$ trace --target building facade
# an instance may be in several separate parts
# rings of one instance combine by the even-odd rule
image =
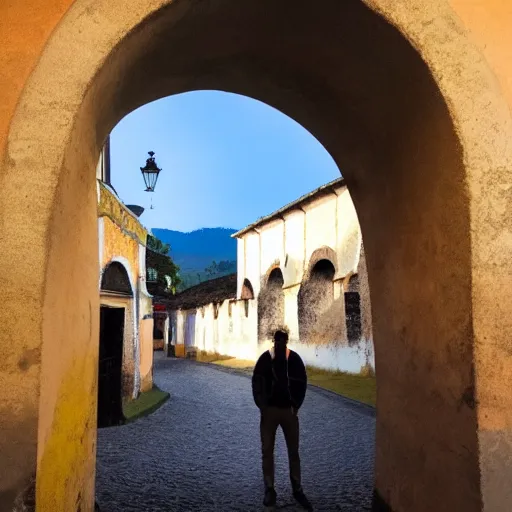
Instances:
[[[271,345],[273,332],[279,328],[286,328],[290,335],[290,347],[298,351],[307,364],[326,369],[346,371],[354,373],[375,368],[371,322],[370,295],[361,232],[355,209],[344,181],[340,178],[319,188],[232,235],[238,242],[236,290],[221,286],[230,279],[234,282],[235,277],[222,278],[193,287],[197,300],[190,301],[191,292],[178,294],[172,303],[175,313],[175,338],[170,341],[177,345],[176,354],[185,354],[188,347],[255,361],[261,352]],[[213,302],[204,290],[216,284],[227,291]]]
[[[101,411],[102,395],[107,401],[112,393],[118,396],[118,391],[112,389],[120,379],[122,400],[126,401],[136,398],[140,392],[146,391],[152,388],[153,340],[153,322],[152,299],[146,287],[146,242],[148,233],[138,219],[136,214],[121,202],[110,182],[109,145],[108,139],[97,166],[98,220],[99,256],[100,276],[99,284],[100,294],[100,313],[99,410]]]

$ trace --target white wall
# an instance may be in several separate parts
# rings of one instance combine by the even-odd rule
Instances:
[[[340,279],[351,273],[356,273],[359,261],[362,237],[356,212],[349,193],[346,187],[339,187],[336,192],[315,200],[285,214],[282,219],[276,219],[257,228],[259,233],[253,230],[241,236],[238,240],[238,298],[241,293],[241,288],[244,278],[250,279],[256,296],[259,292],[261,281],[272,265],[278,260],[283,274],[285,288],[301,283],[305,271],[308,269],[311,256],[318,248],[327,247],[336,252],[336,259],[333,263],[337,270],[335,279]]]
[[[310,346],[299,343],[297,296],[302,281],[310,266],[311,256],[319,249],[325,248],[335,253],[335,300],[343,293],[344,280],[357,273],[361,255],[362,236],[356,212],[347,188],[341,185],[331,193],[318,199],[304,202],[295,209],[287,213],[280,219],[275,219],[241,236],[238,242],[238,298],[244,278],[248,278],[253,285],[255,294],[254,311],[258,310],[256,304],[261,285],[269,269],[278,261],[284,278],[285,322],[290,331],[290,346],[296,348],[306,362],[322,368],[358,372],[362,366],[373,363],[373,344],[371,332],[355,346],[350,347],[341,340],[333,340],[332,345]],[[255,353],[261,352],[265,347],[257,348],[257,317],[251,327],[238,328],[250,339],[249,353],[256,346]],[[243,350],[232,340],[224,347],[231,352],[216,351],[230,355]],[[226,332],[229,339],[237,336],[226,327],[218,327],[217,335],[221,340]],[[362,295],[368,292],[368,286],[361,285],[361,302],[366,302]],[[345,315],[344,309],[340,306],[340,315]]]
[[[306,252],[306,260],[308,263],[313,252],[322,247],[326,246],[336,251],[337,235],[336,227],[337,223],[337,197],[333,194],[317,200],[309,204],[304,206],[306,223],[305,228]]]
[[[243,261],[245,261],[245,274],[242,274],[241,282],[246,278],[251,282],[255,296],[259,295],[261,278],[260,267],[260,236],[254,231],[246,234],[243,239],[245,244],[245,257],[237,261],[237,272],[242,271],[243,273]],[[241,286],[238,292],[238,297],[241,298]]]
[[[305,212],[300,210],[296,210],[285,215],[285,231],[284,261],[282,262],[281,269],[283,273],[284,283],[285,287],[300,283],[302,279],[303,275],[305,259],[305,240],[306,236],[305,227]]]
[[[177,344],[183,344],[184,340],[183,331],[186,315],[196,311],[195,336],[194,346],[199,350],[204,350],[210,352],[216,352],[223,355],[229,355],[242,359],[255,360],[257,356],[257,308],[255,300],[248,300],[248,316],[245,315],[245,305],[243,300],[231,301],[231,309],[226,299],[218,308],[218,317],[214,318],[214,305],[210,304],[196,310],[186,311],[179,311],[177,316],[178,326],[178,335]]]
[[[298,352],[306,364],[323,368],[357,373],[367,364],[374,366],[373,344],[370,330],[366,330],[363,336],[355,346],[349,346],[345,339],[334,339],[318,345],[299,342],[299,330],[297,298],[301,283],[310,267],[310,257],[319,249],[334,254],[336,271],[334,286],[334,300],[340,297],[351,275],[356,274],[361,267],[361,246],[362,238],[356,212],[346,187],[341,186],[327,196],[301,204],[298,208],[285,214],[283,218],[275,219],[244,234],[238,239],[237,298],[241,296],[242,285],[245,277],[252,283],[256,299],[248,301],[249,312],[246,318],[243,300],[225,301],[219,306],[218,317],[214,316],[214,304],[197,309],[194,346],[199,350],[204,350],[243,359],[255,361],[264,350],[270,348],[270,343],[258,344],[258,334],[257,302],[262,282],[271,267],[278,262],[284,277],[284,311],[285,323],[290,331],[290,348]],[[177,344],[184,344],[183,333],[187,312],[177,311]],[[360,291],[363,317],[369,303],[368,286],[361,282]],[[338,301],[342,323],[345,315],[343,301]],[[366,280],[366,271],[360,274],[360,281]],[[338,336],[346,338],[346,333]]]
[[[197,310],[179,311],[178,316],[178,344],[184,344],[183,327],[187,315],[196,312],[195,337],[194,346],[198,349],[230,356],[243,360],[256,361],[261,354],[270,348],[271,343],[258,344],[257,337],[257,300],[249,300],[249,316],[245,317],[244,301],[233,301],[231,316],[229,314],[229,301],[226,300],[219,308],[218,318],[214,319],[214,305],[210,304]],[[295,334],[291,331],[289,347],[300,355],[305,364],[331,370],[337,370],[358,373],[367,363],[374,367],[373,344],[371,340],[362,340],[357,347],[340,346],[336,344],[329,346],[308,345],[298,342],[298,325]],[[298,287],[287,290],[285,295],[293,303]],[[298,317],[290,311],[289,317]],[[204,308],[204,318],[202,311]]]
[[[275,264],[284,265],[284,226],[285,222],[280,219],[279,219],[261,227],[259,235],[260,243],[260,266],[259,273],[261,282],[261,276],[264,276]]]

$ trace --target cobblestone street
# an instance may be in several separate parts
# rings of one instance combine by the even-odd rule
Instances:
[[[155,413],[126,426],[103,429],[98,432],[97,498],[102,512],[138,511],[143,512],[180,511],[263,511],[262,501],[263,497],[259,432],[259,413],[252,400],[250,380],[246,376],[189,361],[165,358],[155,353],[155,384],[171,394],[171,398]],[[301,453],[304,488],[316,511],[369,511],[373,484],[374,420],[373,410],[349,402],[329,392],[310,387],[304,405],[299,414],[301,422]],[[299,509],[292,498],[289,484],[286,449],[283,436],[279,430],[276,445],[276,488],[278,495],[278,508],[291,512]]]

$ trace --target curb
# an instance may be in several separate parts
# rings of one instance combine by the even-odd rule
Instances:
[[[165,395],[156,402],[150,407],[139,412],[139,413],[127,420],[126,419],[125,425],[130,424],[139,419],[143,417],[148,416],[154,412],[162,406],[170,397],[170,393],[164,391]]]

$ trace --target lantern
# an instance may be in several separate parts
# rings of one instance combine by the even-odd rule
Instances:
[[[146,191],[150,192],[154,192],[159,173],[160,173],[161,169],[159,169],[155,161],[154,154],[155,154],[152,150],[147,153],[151,156],[146,161],[146,166],[140,169],[142,173],[146,187]]]

